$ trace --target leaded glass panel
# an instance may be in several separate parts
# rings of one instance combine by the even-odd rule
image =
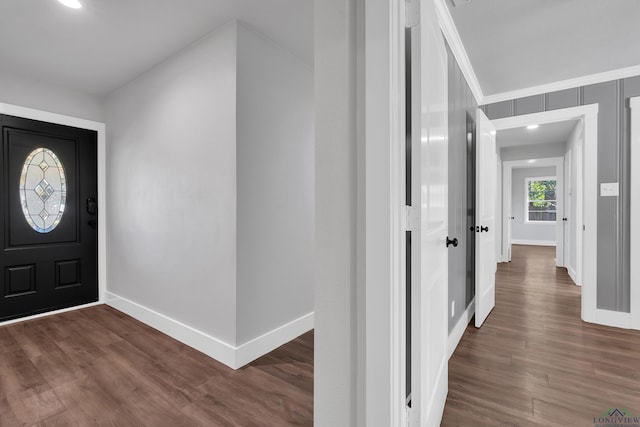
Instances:
[[[41,147],[30,153],[25,161],[21,174],[19,191],[23,213],[28,224],[38,233],[49,233],[59,224],[64,212],[67,190],[64,168],[59,159],[53,151]]]

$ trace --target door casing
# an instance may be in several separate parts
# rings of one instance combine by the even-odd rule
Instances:
[[[0,326],[77,309],[104,303],[104,297],[107,285],[106,258],[106,240],[107,230],[106,205],[106,127],[104,123],[28,108],[0,102],[0,114],[4,114],[51,123],[97,131],[98,157],[98,206],[100,207],[99,216],[98,241],[98,298],[97,302],[35,315],[7,321],[0,322]]]
[[[630,193],[631,195],[630,206],[631,218],[640,211],[640,171],[637,166],[640,164],[640,97],[635,97],[630,99],[631,114],[631,160]],[[640,239],[640,224],[632,219],[630,226],[630,258],[631,262],[630,269],[630,324],[631,328],[640,330],[640,268],[634,261],[640,258],[640,244],[637,239]]]
[[[512,224],[510,219],[513,215],[512,210],[512,175],[513,169],[540,167],[555,166],[556,170],[558,194],[557,204],[558,208],[558,219],[555,232],[556,240],[556,266],[561,267],[565,266],[564,257],[564,239],[562,231],[563,225],[561,219],[564,211],[566,214],[564,196],[564,158],[562,157],[536,159],[535,165],[529,164],[527,160],[503,161],[503,170],[502,187],[499,191],[502,195],[503,202],[501,215],[502,219],[502,228],[507,231],[503,233],[502,244],[502,252],[503,258],[499,261],[504,262],[510,261],[511,245],[511,235],[510,228]],[[501,223],[497,220],[496,224]]]
[[[582,210],[583,214],[582,223],[584,227],[580,246],[582,254],[577,263],[579,269],[578,276],[582,278],[582,293],[581,318],[585,321],[609,326],[626,327],[620,325],[629,324],[629,313],[621,313],[597,309],[597,208],[598,188],[597,173],[584,173],[581,180],[583,184],[582,189]],[[581,162],[583,171],[597,171],[598,127],[598,104],[587,105],[498,119],[492,121],[497,130],[523,127],[533,123],[541,124],[558,122],[575,119],[582,119],[584,127],[583,157]]]

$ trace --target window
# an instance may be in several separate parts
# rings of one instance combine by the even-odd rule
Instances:
[[[556,196],[556,177],[533,177],[531,178],[525,178],[525,192],[526,196],[525,217],[525,222],[556,222],[556,216],[557,205]]]
[[[54,230],[61,220],[65,207],[67,187],[64,169],[59,159],[54,152],[46,148],[36,148],[25,160],[20,178],[20,184],[19,191],[23,213],[28,224],[39,233],[48,233]]]

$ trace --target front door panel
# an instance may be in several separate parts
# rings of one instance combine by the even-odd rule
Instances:
[[[97,268],[97,211],[89,212],[86,201],[91,198],[97,200],[97,132],[4,115],[0,115],[2,183],[0,187],[0,240],[2,247],[0,258],[0,321],[96,301],[98,297]]]

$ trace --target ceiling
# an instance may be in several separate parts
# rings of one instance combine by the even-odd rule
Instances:
[[[66,8],[54,0],[0,0],[0,71],[26,76],[86,93],[101,96],[109,93],[223,24],[235,18],[247,23],[309,63],[313,63],[313,0],[80,0],[85,7],[77,10]]]
[[[107,94],[233,18],[242,20],[309,63],[313,63],[313,0],[81,0],[85,7],[79,10],[67,9],[55,0],[0,0],[0,71],[24,76],[98,96]],[[491,95],[636,65],[640,65],[640,27],[637,23],[640,16],[640,0],[455,0],[461,6],[453,7],[453,0],[444,0],[448,6],[484,95]]]
[[[454,1],[461,6],[455,7],[453,0],[446,0],[450,12],[484,96],[493,95],[547,84],[628,67],[640,65],[640,0],[488,0]]]
[[[500,148],[527,145],[565,143],[569,138],[574,128],[581,121],[578,119],[560,122],[541,124],[536,130],[529,130],[525,127],[501,130],[497,131],[496,138],[497,146]]]

